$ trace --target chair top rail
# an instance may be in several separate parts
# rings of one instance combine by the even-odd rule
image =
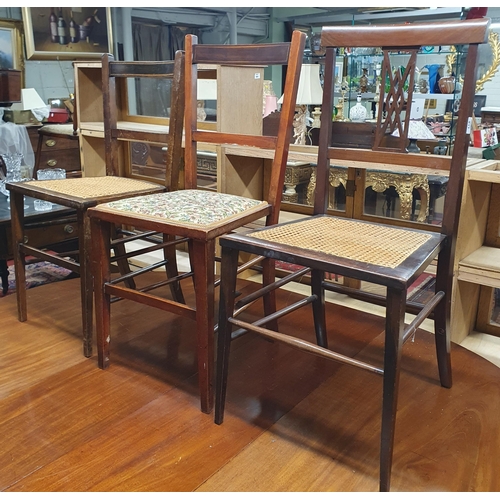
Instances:
[[[197,45],[193,46],[193,58],[192,63],[196,64],[200,63],[209,64],[244,66],[258,66],[286,64],[288,60],[290,47],[290,43],[272,43],[274,44],[232,45]]]
[[[422,46],[424,40],[426,45],[448,45],[482,43],[487,42],[487,31],[491,20],[487,18],[469,20],[436,22],[432,24],[424,23],[400,24],[396,25],[358,26],[326,26],[322,28],[321,37],[321,44],[324,48],[328,46],[339,47],[359,47],[386,46],[390,45],[397,39],[397,48]]]
[[[124,78],[129,77],[133,78],[137,77],[160,78],[173,78],[174,68],[174,61],[160,61],[156,62],[154,61],[142,62],[138,61],[132,62],[126,62],[116,61],[114,62],[110,62],[110,77],[122,77]]]

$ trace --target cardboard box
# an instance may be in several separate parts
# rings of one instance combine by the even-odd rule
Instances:
[[[487,147],[492,146],[498,144],[498,141],[496,129],[493,127],[488,127],[490,128],[485,128],[473,131],[473,147]]]
[[[4,109],[4,113],[3,117],[4,121],[8,122],[12,122],[16,124],[40,124],[40,121],[36,119],[31,110],[20,110]]]

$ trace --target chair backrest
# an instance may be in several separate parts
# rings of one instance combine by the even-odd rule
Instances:
[[[268,192],[264,198],[273,207],[267,221],[274,224],[278,219],[290,142],[299,78],[305,43],[305,34],[295,30],[290,42],[247,45],[213,45],[197,44],[197,36],[187,35],[185,39],[186,63],[185,153],[185,187],[192,189],[197,187],[196,155],[197,151],[197,143],[227,144],[261,148],[273,151],[273,161]],[[197,106],[198,65],[218,65],[224,67],[260,67],[270,65],[283,65],[287,66],[283,100],[278,133],[276,137],[248,133],[226,132],[198,129]],[[236,88],[231,93],[233,98],[245,100],[247,96]],[[218,100],[229,98],[218,88]]]
[[[326,50],[325,59],[325,74],[318,156],[318,162],[314,210],[317,214],[326,212],[328,204],[328,179],[330,162],[340,165],[388,170],[387,166],[403,166],[409,170],[414,167],[420,172],[449,171],[449,177],[441,231],[448,236],[456,233],[457,229],[464,174],[466,165],[476,80],[476,69],[478,45],[487,41],[488,19],[473,19],[475,20],[412,24],[348,27],[344,26],[322,27],[321,44]],[[460,108],[456,125],[452,157],[433,155],[409,153],[405,150],[408,142],[409,121],[410,117],[409,108],[403,113],[406,103],[411,103],[414,97],[414,78],[417,55],[422,46],[455,46],[464,53],[465,65],[463,85],[460,97]],[[343,47],[380,47],[383,53],[379,105],[374,142],[370,150],[332,147],[332,116],[334,100],[334,83],[336,50]],[[409,54],[404,72],[399,67],[395,72],[391,67],[391,55],[398,52]],[[396,145],[391,147],[384,146],[385,141],[396,129],[399,135]],[[385,89],[387,81],[389,90]]]
[[[125,62],[115,61],[111,54],[104,54],[102,60],[102,75],[104,118],[106,175],[126,175],[123,168],[124,162],[120,141],[147,141],[166,145],[166,169],[164,182],[168,190],[178,190],[179,176],[183,160],[182,147],[182,135],[183,135],[185,75],[184,51],[176,51],[175,61],[137,61]],[[169,125],[164,127],[142,123],[130,123],[125,127],[120,127],[120,122],[123,118],[122,103],[117,102],[117,85],[120,78],[124,89],[127,79],[144,78],[171,79]]]

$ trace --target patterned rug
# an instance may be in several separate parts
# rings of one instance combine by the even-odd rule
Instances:
[[[27,264],[26,267],[26,288],[33,288],[45,284],[75,277],[78,276],[69,270],[48,262],[37,262],[39,263]],[[9,275],[9,288],[6,295],[9,295],[15,292],[15,274],[14,267],[11,263],[8,267]],[[0,289],[0,297],[4,296]]]

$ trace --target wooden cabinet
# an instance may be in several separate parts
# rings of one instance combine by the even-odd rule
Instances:
[[[78,141],[63,137],[44,137],[42,145],[40,164],[40,169],[49,168],[61,168],[65,169],[67,173],[67,177],[81,177],[80,154]],[[33,149],[36,155],[39,138],[38,131],[40,127],[28,127],[28,132]]]
[[[466,172],[459,229],[457,239],[454,294],[452,305],[452,340],[459,343],[473,330],[500,336],[500,325],[491,320],[497,294],[495,290],[500,288],[500,164],[497,159],[488,161],[480,161],[468,168]]]

